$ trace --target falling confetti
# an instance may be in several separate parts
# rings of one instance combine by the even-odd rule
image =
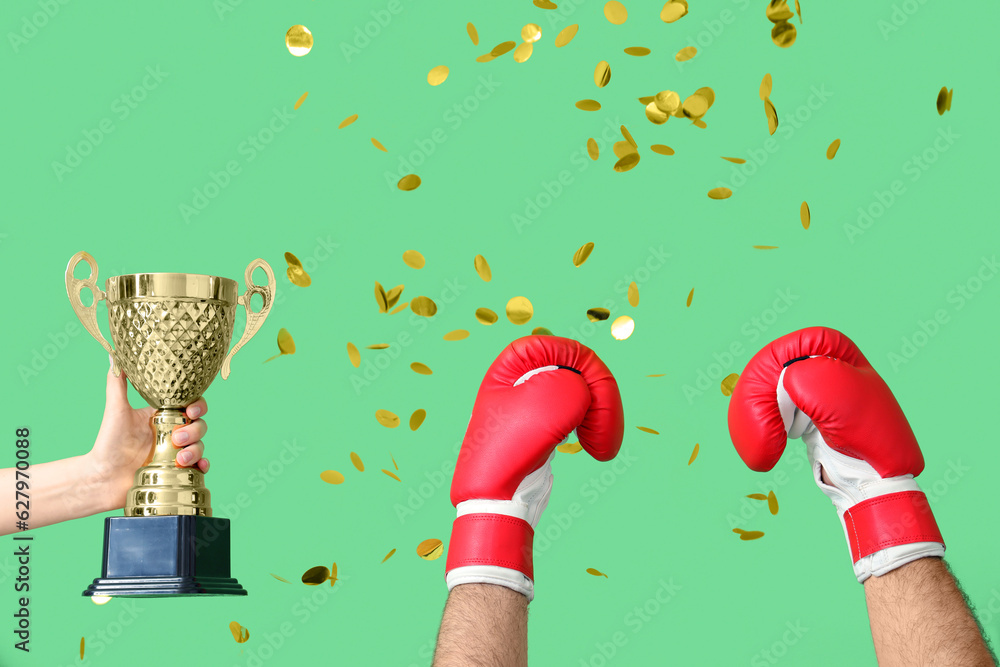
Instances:
[[[608,319],[610,315],[610,311],[605,308],[590,308],[586,314],[588,319],[592,322],[603,321]]]
[[[715,200],[720,200],[727,199],[732,196],[732,192],[729,188],[723,187],[712,188],[708,193],[708,197]]]
[[[802,16],[800,4],[799,0],[795,0],[795,9],[797,14],[798,14],[800,21],[800,26],[802,23]]]
[[[753,493],[746,496],[746,497],[751,499],[760,500],[767,500],[768,496],[762,493]]]
[[[579,109],[586,111],[596,111],[601,109],[601,105],[598,101],[591,99],[583,99],[575,103],[575,106]]]
[[[359,367],[360,363],[360,354],[358,349],[352,342],[348,342],[347,346],[347,350],[351,364],[355,367]]]
[[[779,511],[778,501],[772,489],[768,494],[767,498],[769,510],[772,515],[777,515]]]
[[[302,94],[302,96],[293,104],[293,109],[296,110],[302,105],[308,95],[308,91]]]
[[[380,313],[386,313],[388,309],[386,292],[382,286],[378,281],[375,281],[374,294]]]
[[[396,414],[384,409],[380,409],[375,412],[376,419],[380,424],[388,428],[394,428],[398,427],[400,420]]]
[[[942,87],[938,94],[936,102],[937,114],[942,115],[951,108],[951,104],[953,89],[950,90],[946,87]]]
[[[831,143],[827,149],[826,154],[827,159],[830,160],[834,159],[839,149],[841,143],[841,139],[836,139]]]
[[[350,125],[360,118],[358,114],[352,114],[344,119],[338,126],[338,129],[342,129]]]
[[[690,307],[692,303],[694,291],[694,288],[692,288],[689,293],[686,300],[686,307]]]
[[[417,189],[421,184],[421,180],[419,176],[415,174],[408,174],[400,179],[397,186],[400,190],[407,191],[411,191]]]
[[[794,44],[797,36],[797,31],[794,25],[786,21],[778,21],[773,27],[771,33],[772,41],[778,46],[782,48],[787,48]]]
[[[280,581],[286,583],[290,584],[291,582],[273,573],[270,573],[271,576]]]
[[[404,310],[409,306],[409,302],[404,302],[398,306],[390,312],[390,316],[398,313]]]
[[[229,628],[234,638],[237,643],[244,643],[248,641],[249,637],[249,630],[245,628],[235,621],[234,621],[229,624]]]
[[[693,463],[698,456],[700,449],[700,444],[696,443],[690,456],[688,463],[689,467]]]
[[[557,451],[563,453],[570,454],[574,454],[583,450],[582,445],[578,442],[574,442],[570,443],[564,443],[556,447]]]
[[[675,154],[675,150],[668,146],[660,144],[655,144],[650,147],[652,151],[658,154],[668,156]]]
[[[478,45],[479,41],[478,33],[476,28],[473,23],[469,22],[466,27],[469,37],[473,44],[474,45]]]
[[[669,0],[664,6],[660,14],[660,19],[668,24],[678,20],[688,13],[688,3],[684,0]]]
[[[463,340],[469,337],[470,333],[468,330],[461,329],[457,329],[447,333],[443,336],[443,340],[448,341],[456,341]]]
[[[287,274],[290,282],[300,287],[308,287],[311,283],[311,277],[307,274],[298,258],[290,252],[286,252],[284,256],[288,265]]]
[[[612,323],[611,332],[614,338],[618,340],[625,340],[631,336],[634,330],[634,320],[628,316],[620,316]]]
[[[497,45],[490,51],[490,55],[494,57],[499,57],[506,54],[512,50],[516,47],[516,42],[512,41],[507,41]]]
[[[645,377],[664,377],[667,375],[665,374],[650,374]]]
[[[723,395],[727,397],[731,396],[740,375],[736,373],[731,373],[724,378],[721,383],[721,391]]]
[[[529,23],[522,27],[521,33],[521,37],[524,42],[533,43],[539,41],[542,35],[542,31],[540,26],[534,23]]]
[[[594,79],[595,85],[599,88],[603,88],[610,82],[611,76],[610,66],[608,62],[602,60],[596,65],[594,73]]]
[[[634,307],[638,306],[640,298],[639,293],[638,287],[637,283],[634,281],[630,283],[627,294],[627,298],[630,305]]]
[[[659,431],[656,430],[648,427],[638,426],[636,428],[641,431],[647,433],[655,435],[660,435]]]
[[[431,317],[435,315],[437,311],[437,307],[434,301],[425,296],[419,296],[410,301],[410,309],[416,314],[423,317]]]
[[[770,73],[766,73],[760,85],[759,94],[761,101],[766,101],[770,96],[772,88],[772,78]]]
[[[532,331],[532,335],[555,335],[548,328],[544,327],[537,327]]]
[[[533,43],[526,41],[518,45],[514,52],[513,57],[516,63],[522,63],[527,61],[531,56],[533,52]]]
[[[394,547],[392,550],[388,552],[384,558],[383,557],[382,563],[386,562],[387,560],[395,554],[396,550]],[[469,25],[472,26],[471,22]]]
[[[427,79],[428,84],[432,86],[437,86],[445,82],[449,74],[449,68],[444,65],[440,65],[433,68],[428,72]]]
[[[608,575],[594,568],[587,568],[586,571],[587,573],[596,577],[602,576],[608,579]]]
[[[725,160],[736,164],[743,164],[747,161],[745,159],[733,157],[723,157],[721,158]]]
[[[383,152],[388,152],[382,143],[375,138],[371,137],[371,142],[375,148]]]
[[[738,528],[734,528],[733,532],[740,535],[740,539],[746,541],[758,539],[764,536],[764,533],[761,531],[746,531]]]
[[[751,247],[755,248],[753,249],[759,249],[764,250],[777,249],[778,247],[779,246],[763,245],[755,245]]]
[[[488,308],[480,308],[475,311],[475,316],[478,322],[484,325],[491,325],[498,321],[498,316],[495,312]]]
[[[599,148],[596,140],[592,138],[588,138],[587,145],[587,149],[589,157],[593,160],[597,160],[599,156]]]
[[[426,417],[426,410],[422,409],[419,409],[413,412],[409,420],[409,426],[412,431],[416,431],[422,424]]]
[[[555,40],[555,45],[557,48],[562,47],[570,43],[577,33],[579,27],[578,24],[573,24],[561,30],[558,34]]]
[[[278,333],[277,338],[277,342],[279,349],[279,355],[275,355],[265,360],[264,364],[283,355],[291,355],[295,353],[295,344],[293,339],[289,332],[285,328],[281,328]]]
[[[363,463],[359,455],[354,452],[350,452],[350,458],[354,466],[359,472],[363,472],[365,468]]]
[[[417,555],[421,558],[429,561],[438,559],[443,553],[443,542],[439,539],[427,539],[419,543],[416,549]]]
[[[582,246],[574,253],[573,260],[574,266],[578,267],[583,265],[589,257],[595,246],[594,242],[588,242]]]
[[[697,53],[697,48],[693,46],[689,46],[681,49],[675,56],[675,60],[679,62],[684,62],[689,60],[693,58]]]
[[[408,250],[403,253],[402,258],[405,264],[411,268],[420,269],[424,267],[425,263],[425,258],[421,253],[415,250]]]
[[[554,3],[549,0],[533,0],[533,4],[537,7],[548,10],[553,10],[559,7]]]
[[[431,375],[433,372],[428,366],[422,363],[418,362],[414,362],[409,365],[413,371],[419,374],[426,375]]]
[[[82,660],[84,659],[85,645],[85,638],[81,636],[80,645],[80,659]]]
[[[321,480],[329,484],[338,485],[344,482],[345,478],[343,474],[334,470],[327,470],[320,473]]]
[[[331,570],[324,566],[317,566],[309,569],[302,575],[301,579],[304,584],[313,586],[321,584],[329,580],[332,587],[337,579],[337,567],[335,562]]]
[[[385,469],[380,470],[388,476],[394,479],[398,482],[401,482],[401,480],[397,475],[392,472]]]
[[[300,57],[309,53],[313,45],[313,37],[309,29],[302,25],[294,25],[286,31],[285,41],[286,47],[293,56]]]
[[[379,344],[374,344],[366,346],[368,350],[369,349],[377,350],[386,349],[390,348],[390,344],[386,343],[381,343]]]
[[[390,457],[393,463],[395,470],[397,470],[399,469],[398,465],[395,461],[394,457],[393,457],[390,452]]]
[[[764,101],[766,117],[768,122],[769,132],[772,136],[775,132],[779,123],[775,107],[768,97]]]
[[[490,282],[492,278],[491,269],[486,259],[481,255],[476,255],[474,262],[475,269],[479,277],[486,282]]]
[[[800,208],[800,216],[802,225],[804,229],[809,229],[810,223],[810,210],[807,202],[803,201]]]
[[[530,300],[523,296],[517,296],[510,299],[506,306],[506,315],[509,321],[516,325],[522,325],[527,323],[533,317],[533,306]]]
[[[608,21],[615,25],[622,25],[627,19],[628,13],[624,5],[616,0],[609,0],[604,7],[604,14]]]

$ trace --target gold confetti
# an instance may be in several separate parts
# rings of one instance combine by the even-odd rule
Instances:
[[[779,507],[778,502],[773,490],[770,490],[768,494],[767,498],[769,510],[772,515],[777,515],[779,511]]]
[[[637,144],[631,134],[623,124],[620,128],[622,135],[625,139],[633,148],[637,148]]]
[[[627,10],[624,5],[616,0],[609,0],[604,7],[604,14],[608,21],[615,25],[622,25],[627,19]]]
[[[382,563],[386,562],[387,560],[395,554],[396,550],[394,547],[383,559]],[[473,24],[469,23],[470,27]]]
[[[826,154],[827,159],[830,160],[834,159],[839,149],[841,143],[841,139],[836,139],[831,143],[827,149]]]
[[[693,46],[689,46],[681,49],[675,56],[675,61],[682,62],[687,61],[693,58],[697,53],[697,48]]]
[[[702,119],[698,118],[694,120],[693,120],[692,124],[697,127],[702,129],[706,129],[707,125]]]
[[[249,630],[240,625],[238,622],[234,621],[229,624],[229,627],[234,638],[237,643],[244,643],[248,641],[249,637]]]
[[[290,282],[300,287],[306,287],[311,285],[311,277],[305,271],[300,261],[293,253],[285,252],[285,258],[288,265],[287,274]]]
[[[406,191],[411,191],[417,189],[421,184],[421,180],[419,176],[415,174],[409,174],[402,177],[396,186],[401,190]]]
[[[688,97],[683,104],[683,112],[684,116],[694,119],[699,119],[707,112],[709,107],[708,102],[704,97],[696,93]]]
[[[488,62],[496,58],[491,53],[487,53],[477,57],[475,61],[481,63]]]
[[[584,99],[575,103],[575,105],[578,109],[586,111],[595,111],[600,110],[601,106],[599,102],[595,100],[589,99]]]
[[[395,470],[399,470],[398,465],[395,461],[394,457],[393,457],[390,452],[390,457],[393,463]]]
[[[618,141],[613,146],[613,150],[615,154],[619,159],[631,154],[637,153],[637,148],[627,141]]]
[[[633,281],[630,284],[628,289],[627,296],[628,301],[631,306],[636,307],[639,303],[640,297],[637,283]]]
[[[950,109],[953,90],[950,90],[946,87],[942,87],[938,94],[936,102],[937,114],[942,115]]]
[[[746,497],[751,499],[760,500],[767,500],[768,496],[762,493],[753,493],[746,496]]]
[[[282,577],[272,573],[270,573],[272,577],[282,582],[290,584],[292,582],[290,582]]]
[[[466,28],[470,39],[474,45],[479,45],[479,38],[477,30],[473,23],[468,22]]]
[[[393,315],[398,313],[405,309],[409,306],[409,302],[404,302],[391,311],[390,315]]]
[[[347,346],[347,350],[351,364],[355,367],[359,367],[360,363],[360,354],[358,349],[352,342],[348,342]]]
[[[387,150],[382,143],[377,140],[376,138],[372,137],[371,140],[372,143],[375,148],[383,152],[387,152]]]
[[[733,157],[723,157],[721,158],[725,160],[736,164],[743,164],[747,161],[745,159]]]
[[[334,563],[332,571],[324,566],[317,566],[309,569],[302,575],[301,579],[304,584],[312,586],[319,585],[328,580],[331,581],[331,587],[336,580],[336,564]]]
[[[398,285],[388,291],[385,295],[387,310],[395,306],[399,299],[404,288],[404,285]]]
[[[650,374],[645,377],[664,377],[667,375],[665,374]]]
[[[583,265],[589,257],[595,246],[594,242],[588,242],[582,246],[574,253],[573,260],[574,266],[578,267]]]
[[[800,26],[802,23],[802,17],[800,5],[799,0],[795,0],[795,6],[796,12],[798,15],[800,19]]]
[[[587,573],[592,575],[596,577],[601,576],[608,578],[608,575],[605,574],[594,568],[587,568],[586,571]]]
[[[410,418],[409,422],[409,426],[412,431],[416,431],[422,424],[426,417],[426,410],[422,409],[417,409],[419,410],[414,411]]]
[[[689,466],[694,462],[698,455],[700,450],[700,444],[696,443],[690,456],[688,463]]]
[[[516,41],[508,41],[499,44],[490,51],[490,55],[494,57],[499,57],[505,54],[514,49],[516,45]]]
[[[794,44],[797,35],[797,31],[793,24],[786,21],[780,21],[773,26],[771,33],[772,41],[778,46],[782,48],[787,48]]]
[[[475,316],[478,322],[484,325],[491,325],[498,321],[498,316],[495,312],[488,308],[480,308],[475,311]]]
[[[752,248],[765,250],[776,249],[778,248],[778,246],[764,245],[754,245]]]
[[[605,308],[592,308],[587,311],[586,315],[591,322],[603,321],[608,319],[610,315],[610,311]]]
[[[342,129],[350,125],[355,122],[359,118],[358,114],[352,114],[344,119],[338,126],[338,129]]]
[[[681,103],[679,95],[673,91],[665,90],[658,93],[654,96],[652,100],[659,109],[669,114],[676,115],[681,111]]]
[[[433,372],[428,366],[422,363],[418,362],[414,362],[409,365],[413,371],[419,374],[426,375],[431,375]]]
[[[386,349],[390,347],[390,344],[384,343],[379,343],[381,344],[376,344],[365,346],[369,349],[373,349],[377,350]]]
[[[490,282],[492,277],[490,266],[485,258],[481,255],[476,255],[474,262],[475,270],[481,279],[486,282]]]
[[[384,409],[380,409],[375,412],[376,419],[380,424],[388,428],[394,428],[398,427],[400,420],[396,414]]]
[[[663,111],[656,106],[655,102],[651,101],[646,105],[645,114],[648,120],[652,123],[658,125],[664,124],[669,120],[670,114]]]
[[[731,373],[724,378],[721,383],[721,391],[723,395],[727,397],[731,396],[740,375],[736,373]]]
[[[296,110],[300,107],[305,100],[308,95],[308,91],[302,94],[302,96],[293,104],[293,109]]]
[[[533,4],[537,7],[544,9],[551,10],[557,9],[558,6],[549,0],[533,0]]]
[[[665,145],[659,144],[655,144],[650,147],[653,152],[663,155],[667,156],[674,155],[675,151],[670,147]]]
[[[359,472],[363,472],[365,468],[363,463],[359,455],[355,452],[350,452],[350,458],[354,466]]]
[[[636,99],[643,105],[647,105],[655,100],[655,96],[643,96]]]
[[[338,485],[344,482],[345,478],[343,474],[334,470],[327,470],[320,473],[321,480],[330,484]]]
[[[772,88],[772,78],[770,73],[766,73],[760,85],[759,94],[761,101],[766,101],[770,96]]]
[[[625,340],[631,336],[634,330],[634,320],[628,316],[620,316],[612,323],[611,332],[614,338],[618,340]]]
[[[746,531],[738,528],[734,528],[733,532],[740,535],[740,539],[746,541],[758,539],[764,535],[763,531]]]
[[[778,127],[778,119],[775,107],[768,97],[764,101],[766,117],[768,121],[769,132],[772,136]]]
[[[380,313],[384,313],[388,311],[387,301],[387,297],[384,289],[378,281],[375,281],[374,294]]]
[[[533,23],[529,23],[522,27],[521,34],[522,41],[533,43],[539,41],[542,35],[542,31],[539,25]]]
[[[655,435],[659,435],[660,434],[657,430],[650,428],[641,426],[637,426],[636,428],[641,431],[647,433]]]
[[[614,166],[614,171],[621,173],[627,172],[635,167],[639,163],[640,159],[638,152],[631,152],[618,160]]]
[[[425,258],[419,251],[413,250],[408,250],[403,253],[402,258],[405,264],[411,268],[420,269],[424,267],[425,263]]]
[[[533,315],[533,306],[528,298],[521,296],[517,296],[510,299],[506,306],[506,315],[509,321],[516,325],[522,325],[530,321]]]
[[[527,61],[531,56],[533,52],[533,43],[528,41],[522,43],[514,50],[513,58],[516,63],[522,63]]]
[[[462,329],[457,329],[447,333],[443,336],[443,340],[448,341],[456,341],[463,340],[469,337],[470,333],[469,331]]]
[[[689,293],[687,297],[686,303],[686,307],[690,307],[692,303],[694,291],[694,288],[692,288]]]
[[[385,469],[380,470],[388,476],[394,479],[399,482],[401,482],[401,480],[397,475],[392,472]]]
[[[100,606],[106,604],[111,601],[111,596],[106,596],[96,595],[91,597],[91,601],[95,604]]]
[[[599,148],[596,140],[592,138],[588,138],[587,144],[587,148],[588,154],[591,159],[596,161],[599,156]]]
[[[410,309],[419,316],[426,317],[431,317],[435,315],[437,311],[437,307],[434,301],[425,296],[419,296],[410,301]]]
[[[611,74],[610,66],[608,62],[602,60],[596,65],[594,73],[594,79],[595,85],[599,88],[603,88],[610,82]],[[579,103],[576,105],[581,108]]]
[[[714,188],[708,192],[708,197],[712,199],[719,200],[727,199],[732,196],[732,192],[729,188],[721,187],[717,187],[719,188]]]
[[[666,3],[661,11],[660,16],[661,20],[667,23],[671,23],[678,20],[688,13],[688,3],[684,0],[671,0]]]
[[[807,202],[803,201],[800,208],[800,216],[802,225],[804,229],[809,229],[810,223],[810,210]]]
[[[537,327],[532,330],[532,335],[555,335],[548,328],[544,327]]]
[[[651,50],[646,47],[634,46],[632,47],[628,47],[624,49],[624,53],[631,56],[642,57],[650,54]]]
[[[265,361],[265,363],[283,355],[290,355],[295,353],[295,344],[293,339],[289,332],[285,328],[281,328],[278,333],[277,338],[277,343],[281,354],[273,356]]]
[[[417,555],[421,558],[428,561],[435,560],[443,554],[443,544],[441,540],[437,539],[428,539],[421,542],[416,549]]]
[[[293,25],[286,33],[285,39],[286,47],[293,56],[300,57],[309,53],[313,45],[313,37],[309,29],[302,25]]]
[[[578,24],[573,24],[561,30],[558,34],[555,40],[555,45],[557,48],[562,47],[570,43],[577,33],[579,27]]]
[[[715,98],[715,94],[714,90],[710,87],[702,87],[695,91],[695,95],[698,95],[705,99],[709,108],[714,104]]]
[[[81,636],[80,645],[80,659],[82,660],[84,659],[85,645],[85,638]]]
[[[582,445],[578,442],[573,442],[571,443],[567,442],[556,447],[557,451],[563,453],[570,454],[574,454],[583,450]]]
[[[445,82],[449,74],[449,68],[444,65],[439,65],[430,70],[427,75],[427,82],[432,86],[437,86]]]
[[[770,0],[769,4],[765,11],[768,19],[774,23],[778,23],[794,17],[794,13],[788,8],[786,0]]]

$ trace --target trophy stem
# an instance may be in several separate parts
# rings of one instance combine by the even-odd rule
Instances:
[[[182,409],[159,408],[151,419],[151,426],[155,440],[153,454],[147,464],[136,472],[133,486],[129,491],[126,502],[125,515],[130,517],[143,516],[164,516],[183,515],[212,516],[209,490],[204,486],[204,474],[197,469],[179,467],[175,461],[178,450],[173,444],[171,438],[174,428],[190,423]]]

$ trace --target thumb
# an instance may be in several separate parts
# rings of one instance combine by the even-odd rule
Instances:
[[[112,410],[131,409],[127,396],[127,378],[123,371],[116,377],[114,373],[114,362],[112,357],[109,353],[109,367],[107,375],[106,398],[106,411]]]

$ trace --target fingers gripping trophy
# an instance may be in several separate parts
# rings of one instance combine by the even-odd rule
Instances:
[[[85,328],[110,353],[116,377],[124,370],[135,389],[156,411],[150,422],[154,444],[149,460],[137,471],[125,505],[125,517],[106,517],[102,574],[84,591],[83,596],[246,595],[245,589],[231,576],[229,519],[213,517],[203,472],[177,465],[170,435],[175,428],[189,423],[183,409],[200,398],[220,370],[223,380],[229,376],[231,359],[262,326],[272,306],[276,284],[271,267],[262,259],[253,260],[245,271],[246,292],[239,294],[236,281],[215,276],[175,273],[143,273],[109,277],[103,291],[97,286],[98,268],[93,256],[81,251],[72,257],[66,270],[66,287],[72,306]],[[97,324],[97,305],[106,300],[113,346],[105,340]],[[246,325],[240,340],[229,350],[238,304],[246,309]],[[261,267],[269,278],[267,286],[254,285],[252,272]],[[73,278],[78,263],[86,262],[92,271],[86,279]],[[254,294],[262,296],[264,305],[255,313],[250,305]],[[86,307],[79,296],[85,289],[93,293],[93,303]]]

